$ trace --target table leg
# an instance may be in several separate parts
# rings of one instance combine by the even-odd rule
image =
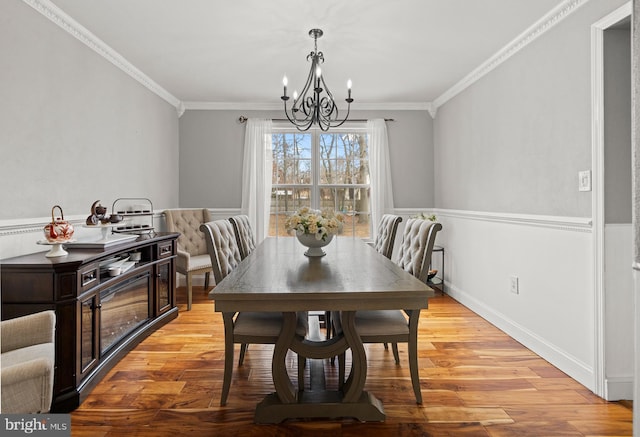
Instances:
[[[354,402],[358,400],[362,394],[367,374],[367,362],[366,355],[363,344],[355,328],[355,311],[342,311],[341,322],[344,336],[352,352],[352,369],[345,385],[344,402]]]
[[[295,312],[287,312],[283,314],[283,325],[281,333],[275,345],[272,363],[272,375],[275,389],[280,402],[287,404],[295,403],[297,401],[296,392],[286,370],[286,356],[294,338],[297,324],[297,316]]]
[[[297,321],[296,313],[283,313],[284,320],[281,334],[275,346],[272,366],[273,378],[276,393],[269,395],[256,407],[255,418],[256,423],[278,423],[290,418],[323,418],[352,417],[362,421],[385,421],[384,409],[380,401],[371,394],[363,391],[367,372],[366,356],[363,344],[355,328],[355,312],[343,312],[343,333],[324,341],[301,340],[295,336]],[[316,390],[296,392],[287,373],[285,359],[288,350],[291,349],[302,357],[317,359],[327,358],[344,352],[349,347],[352,351],[352,370],[344,392],[336,391]]]

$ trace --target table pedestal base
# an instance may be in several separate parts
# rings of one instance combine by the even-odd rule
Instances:
[[[269,394],[257,405],[255,413],[255,422],[265,424],[276,424],[288,419],[311,418],[354,418],[364,422],[383,422],[386,417],[382,403],[376,397],[364,390],[358,402],[342,403],[342,393],[336,391],[298,392],[299,399],[297,403],[291,403],[287,404],[281,403],[276,393]]]

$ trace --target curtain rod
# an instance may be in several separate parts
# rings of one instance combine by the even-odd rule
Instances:
[[[369,120],[365,119],[350,119],[346,121],[349,122],[366,122]],[[244,116],[240,116],[237,120],[241,123],[245,123],[248,119],[248,117]],[[272,121],[281,122],[286,122],[290,120],[286,119],[272,119]],[[394,122],[395,120],[391,118],[386,118],[383,120],[387,121]]]

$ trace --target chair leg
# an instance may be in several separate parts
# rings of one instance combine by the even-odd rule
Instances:
[[[344,385],[345,381],[345,376],[346,356],[344,352],[343,353],[338,355],[338,388],[339,390],[343,390]]]
[[[304,373],[306,365],[306,358],[300,355],[297,356],[298,366],[298,391],[304,391],[305,389],[305,382]]]
[[[204,284],[204,288],[206,291],[209,287],[210,276],[210,272],[206,272],[205,275]]]
[[[408,346],[409,361],[412,384],[417,404],[422,404],[422,398],[420,384],[420,380],[418,371],[417,352],[417,340],[415,341],[409,341]]]
[[[248,348],[248,344],[244,343],[241,344],[239,359],[238,366],[242,366],[243,364],[247,348]]]
[[[188,301],[187,306],[187,310],[190,311],[192,306],[192,276],[190,272],[188,272],[186,276],[187,286],[187,295]]]
[[[396,365],[399,365],[400,363],[398,348],[398,347],[397,343],[392,343],[392,349]]]
[[[383,343],[385,351],[386,350],[388,350],[388,344],[387,343]]]
[[[326,337],[325,335],[326,340],[328,340],[333,337],[332,336],[333,327],[331,317],[331,311],[325,311],[325,316],[324,314],[326,331]]]
[[[234,354],[233,331],[233,313],[223,313],[225,337],[225,357],[223,383],[220,405],[222,406],[226,405],[227,399],[229,393],[233,369]]]

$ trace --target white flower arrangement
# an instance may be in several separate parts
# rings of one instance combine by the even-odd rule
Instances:
[[[422,212],[412,217],[417,219],[428,220],[434,222],[437,220],[435,214],[427,215],[426,213]]]
[[[329,235],[334,235],[340,232],[342,229],[344,218],[342,214],[327,209],[323,210],[314,210],[304,206],[286,219],[285,226],[288,231],[295,231],[297,235],[306,234],[313,234],[317,240],[321,240],[325,241]]]

